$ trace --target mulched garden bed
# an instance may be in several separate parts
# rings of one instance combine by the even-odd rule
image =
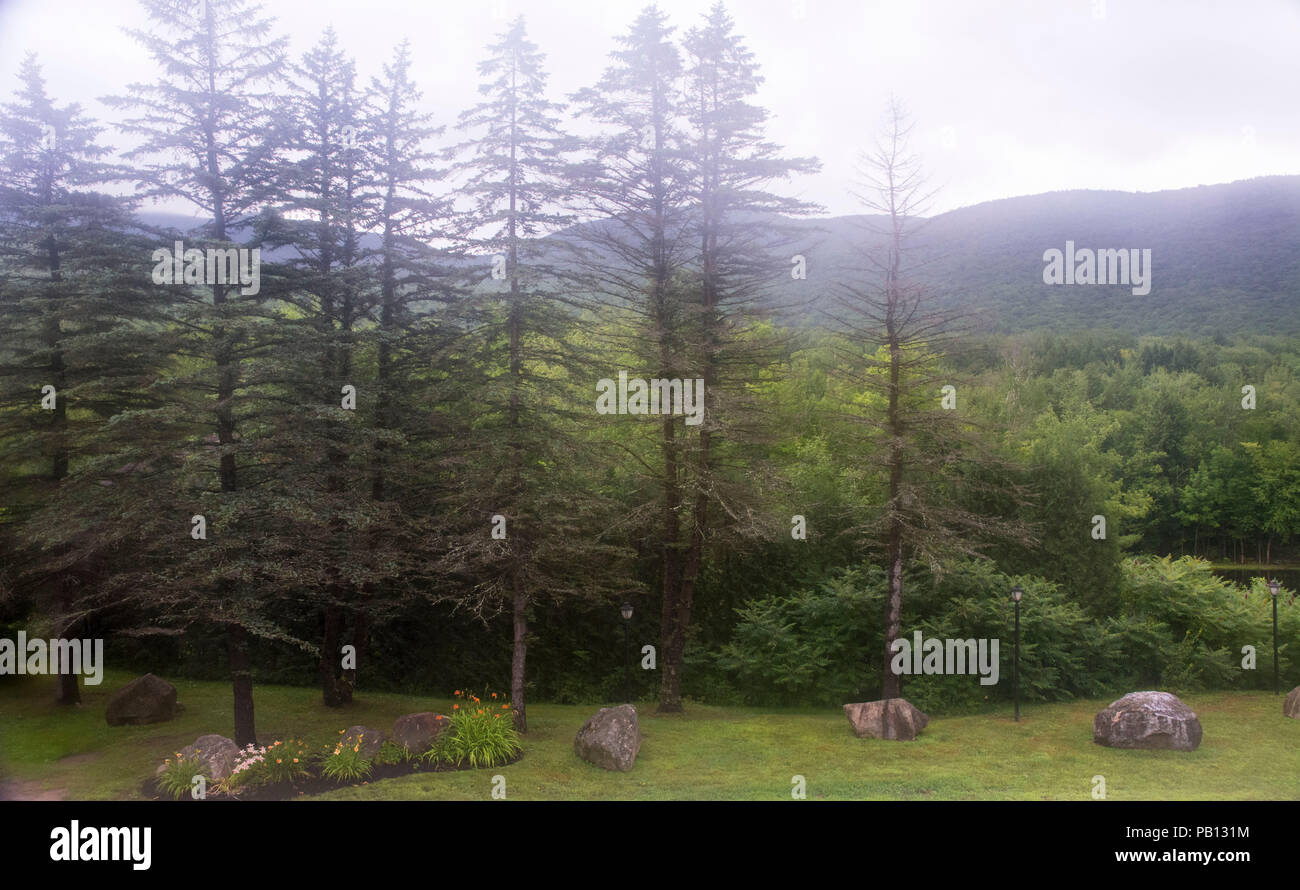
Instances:
[[[208,793],[205,800],[265,800],[280,801],[316,795],[346,787],[359,787],[387,779],[413,774],[480,769],[484,768],[444,764],[432,765],[421,762],[375,765],[369,778],[361,782],[341,782],[317,776],[311,776],[300,780],[296,783],[282,782],[263,785],[240,792],[238,796],[225,795],[213,792]],[[145,781],[141,788],[142,794],[148,799],[172,801],[170,797],[160,794],[155,777]],[[512,765],[524,756],[521,752],[514,757],[496,766],[501,767]],[[180,801],[194,801],[187,793]]]

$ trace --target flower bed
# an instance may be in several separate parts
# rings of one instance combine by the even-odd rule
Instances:
[[[157,776],[143,783],[144,796],[156,799],[193,800],[194,777],[205,776],[203,800],[284,800],[416,773],[502,767],[520,760],[523,751],[512,721],[509,703],[496,693],[485,692],[483,698],[457,690],[448,728],[440,733],[426,751],[414,752],[389,740],[376,747],[373,739],[367,744],[364,731],[354,737],[339,729],[340,740],[328,745],[312,746],[299,739],[278,740],[263,747],[250,745],[236,752],[229,776],[213,782],[213,768],[197,753],[180,752],[165,761]],[[232,752],[229,740],[220,740]]]

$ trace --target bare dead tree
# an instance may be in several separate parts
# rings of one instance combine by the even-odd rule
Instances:
[[[955,398],[956,390],[944,391],[954,380],[946,365],[959,336],[969,331],[970,313],[957,306],[942,306],[916,275],[926,259],[920,236],[935,192],[928,187],[919,157],[909,150],[912,123],[900,102],[891,99],[882,132],[872,149],[862,154],[858,168],[862,188],[854,194],[877,219],[868,225],[872,236],[863,250],[866,268],[862,281],[843,285],[833,301],[832,319],[843,338],[848,380],[857,393],[847,419],[863,428],[863,455],[883,501],[871,516],[849,527],[869,548],[883,550],[888,570],[889,590],[884,613],[885,643],[882,666],[882,699],[900,697],[900,680],[890,669],[894,641],[900,637],[904,566],[918,560],[938,573],[951,555],[977,555],[982,545],[996,539],[1033,540],[1028,530],[1017,523],[970,508],[980,493],[1007,492],[1009,483],[995,481],[1001,462],[976,423],[943,397]]]

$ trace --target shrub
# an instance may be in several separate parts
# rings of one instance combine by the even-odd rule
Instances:
[[[1093,697],[1151,688],[1181,691],[1271,684],[1271,599],[1262,581],[1255,579],[1249,592],[1214,575],[1209,563],[1201,559],[1146,556],[1124,560],[1115,613],[1098,620],[1089,615],[1078,600],[1054,583],[1040,578],[1002,574],[989,560],[956,561],[942,577],[914,571],[905,577],[902,624],[904,638],[919,629],[926,639],[1000,639],[999,683],[983,687],[975,676],[903,676],[903,695],[925,711],[952,712],[1011,697],[1013,662],[1013,606],[1007,592],[1018,581],[1026,590],[1021,612],[1020,691],[1024,701]],[[791,595],[759,598],[741,609],[733,637],[714,660],[734,678],[752,705],[809,703],[826,706],[878,697],[883,655],[882,611],[887,587],[883,570],[871,566],[841,572],[813,588]],[[1279,615],[1279,639],[1294,639],[1300,631],[1300,609],[1283,609]],[[1284,645],[1279,654],[1281,673],[1288,688],[1300,680],[1300,666],[1292,665]],[[1240,669],[1242,646],[1255,645],[1259,666],[1253,671]]]
[[[1214,575],[1210,562],[1192,557],[1179,558],[1146,556],[1125,561],[1122,591],[1124,616],[1113,623],[1144,622],[1157,630],[1154,648],[1149,644],[1142,655],[1145,682],[1179,686],[1188,690],[1242,686],[1266,687],[1271,685],[1272,639],[1271,598],[1262,580],[1257,578],[1245,589]],[[1279,640],[1294,639],[1300,628],[1300,618],[1290,609],[1279,609]],[[1241,670],[1241,648],[1247,644],[1256,646],[1258,657],[1257,670]],[[1282,646],[1279,655],[1281,673],[1288,683],[1300,678]]]
[[[454,694],[458,700],[453,706],[449,727],[443,731],[424,757],[431,762],[452,764],[459,766],[467,764],[473,768],[491,767],[507,762],[517,755],[521,749],[520,737],[514,727],[510,705],[500,694],[485,692],[486,705],[482,698],[458,691]]]
[[[814,588],[788,595],[760,598],[737,610],[739,618],[732,641],[724,646],[716,661],[722,669],[732,674],[750,704],[791,704],[803,702],[820,706],[862,699],[880,678],[870,665],[879,663],[884,646],[880,620],[886,577],[878,567],[845,570]]]
[[[1088,645],[1101,643],[1083,610],[1065,597],[1055,584],[1036,577],[1008,577],[985,559],[955,563],[940,579],[923,572],[909,572],[905,580],[901,635],[909,639],[918,629],[926,639],[999,639],[999,683],[985,686],[977,675],[903,675],[903,694],[920,709],[950,712],[978,707],[990,700],[1011,695],[1013,606],[1006,593],[1019,581],[1034,608],[1022,608],[1021,693],[1026,700],[1068,698],[1091,690],[1084,667]],[[722,649],[718,664],[733,672],[753,705],[811,703],[829,706],[879,697],[884,645],[882,614],[887,588],[885,572],[874,565],[842,572],[815,588],[792,595],[756,600],[742,610],[733,641]]]

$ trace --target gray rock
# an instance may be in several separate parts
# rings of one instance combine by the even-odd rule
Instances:
[[[421,712],[401,716],[395,721],[391,735],[394,742],[405,747],[413,754],[419,755],[428,751],[438,736],[450,727],[450,719],[443,715],[432,712]]]
[[[359,754],[367,760],[372,760],[377,756],[386,737],[384,731],[360,725],[354,725],[346,730],[341,737],[341,743],[348,747],[360,746]]]
[[[1284,701],[1283,708],[1284,715],[1289,718],[1300,719],[1300,686],[1296,686],[1287,696]]]
[[[579,757],[605,769],[627,772],[632,769],[643,740],[639,727],[636,709],[630,703],[614,707],[602,708],[582,726],[574,741],[574,750]]]
[[[844,704],[844,711],[856,736],[894,740],[914,740],[928,723],[928,717],[904,698],[890,698],[876,701]]]
[[[1104,746],[1120,748],[1193,751],[1199,746],[1202,736],[1202,729],[1196,714],[1177,697],[1169,693],[1154,691],[1141,691],[1127,694],[1096,715],[1093,728],[1094,742]]]
[[[152,674],[145,674],[129,683],[112,696],[107,705],[106,720],[109,725],[131,725],[155,723],[172,719],[177,714],[177,691],[175,687]]]
[[[196,759],[203,763],[205,777],[212,782],[221,781],[230,776],[239,755],[239,749],[231,739],[215,734],[198,737],[194,743],[183,748],[179,753],[181,760]],[[161,773],[165,767],[160,767],[157,773]]]

